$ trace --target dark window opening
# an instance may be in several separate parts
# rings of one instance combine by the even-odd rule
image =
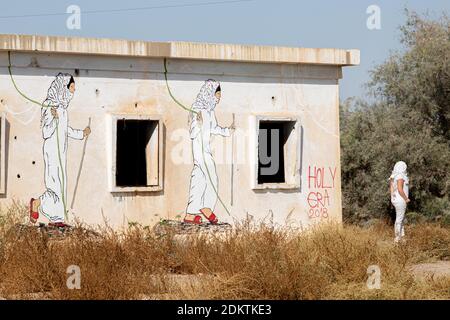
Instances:
[[[258,184],[271,183],[286,183],[285,164],[286,150],[286,143],[295,126],[296,121],[277,121],[265,120],[259,122],[258,151],[258,173],[257,182]]]
[[[117,121],[117,134],[116,157],[116,186],[121,187],[145,187],[153,184],[151,176],[157,175],[157,172],[151,172],[155,166],[152,163],[157,163],[158,151],[153,150],[150,142],[157,133],[158,121],[152,120],[134,120],[122,119]],[[157,165],[155,170],[157,171]]]

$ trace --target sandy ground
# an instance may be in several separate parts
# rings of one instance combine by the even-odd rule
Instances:
[[[439,277],[450,277],[450,261],[436,261],[438,262],[423,263],[410,266],[410,270],[416,279],[424,279],[428,277],[436,278]],[[185,296],[189,296],[189,292],[205,283],[203,280],[210,280],[212,276],[204,275],[168,275],[164,280],[173,284],[176,284],[178,288]],[[157,300],[174,299],[173,294],[166,293],[164,294],[146,295],[142,295],[138,299],[147,300]],[[18,296],[17,299],[43,299],[45,300],[50,298],[43,293],[32,293],[26,296]],[[0,296],[0,300],[6,300],[6,299]],[[11,298],[16,299],[16,296]]]
[[[414,276],[418,278],[432,277],[436,278],[437,277],[450,277],[450,261],[439,261],[432,263],[425,263],[413,265],[410,269]]]

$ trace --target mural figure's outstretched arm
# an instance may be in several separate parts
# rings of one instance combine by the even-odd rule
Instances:
[[[77,140],[83,140],[84,136],[84,131],[80,129],[74,129],[69,126],[68,129],[68,137]]]
[[[211,134],[224,136],[225,137],[229,137],[230,135],[230,128],[226,128],[222,127],[217,124],[217,121],[214,110],[213,112],[212,110],[211,121]]]

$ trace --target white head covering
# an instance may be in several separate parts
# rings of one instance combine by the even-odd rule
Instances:
[[[192,106],[194,110],[205,109],[209,111],[213,110],[219,101],[215,95],[217,89],[220,85],[219,82],[212,79],[207,79],[203,85],[195,101]]]
[[[45,101],[44,100],[44,105],[48,106],[57,107],[67,108],[73,96],[73,95],[67,87],[69,83],[72,76],[67,73],[59,73],[51,84],[49,90],[48,88],[47,97]]]
[[[406,163],[402,161],[398,161],[395,165],[393,170],[389,179],[394,179],[397,177],[406,180],[408,179],[407,174],[407,167]]]

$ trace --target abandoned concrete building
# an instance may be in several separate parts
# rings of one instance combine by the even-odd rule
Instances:
[[[342,77],[342,67],[359,65],[359,50],[298,48],[177,42],[150,42],[103,39],[17,35],[0,35],[0,204],[3,209],[16,200],[28,205],[31,198],[41,199],[43,207],[46,197],[58,198],[58,192],[51,191],[51,184],[60,189],[64,211],[69,223],[77,219],[89,224],[102,224],[106,221],[116,229],[135,221],[144,225],[154,225],[162,219],[182,220],[186,213],[196,214],[193,203],[205,201],[219,221],[230,223],[251,217],[256,220],[267,220],[280,225],[306,226],[317,221],[342,220],[340,169],[339,108],[339,81]],[[68,88],[73,81],[77,87],[68,99],[65,88],[58,88],[58,75],[74,78],[61,83]],[[56,149],[46,134],[46,126],[53,130],[55,122],[58,144]],[[60,106],[52,105],[57,111],[47,112],[44,101],[58,101],[66,99]],[[196,144],[196,125],[200,128],[200,144]],[[58,127],[65,122],[68,127]]]

